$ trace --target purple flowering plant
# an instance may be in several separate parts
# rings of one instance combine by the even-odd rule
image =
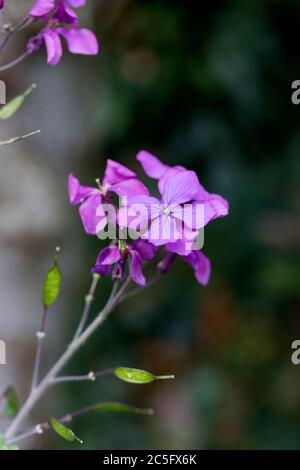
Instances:
[[[58,64],[62,57],[63,53],[62,39],[66,42],[67,47],[70,52],[74,54],[91,55],[97,55],[99,52],[99,43],[94,33],[90,29],[80,27],[77,11],[75,9],[85,6],[86,0],[35,0],[31,8],[19,22],[15,25],[9,24],[5,24],[5,30],[2,38],[0,41],[0,54],[4,49],[12,36],[27,28],[33,23],[39,24],[39,33],[28,39],[26,50],[19,57],[8,63],[0,66],[0,72],[12,68],[32,54],[36,53],[44,44],[47,54],[47,63],[52,66]],[[5,0],[0,0],[0,11],[5,7]]]
[[[178,257],[192,268],[197,282],[204,287],[208,284],[211,274],[211,264],[209,258],[202,252],[204,228],[211,222],[228,214],[229,210],[228,202],[220,195],[208,192],[200,182],[196,173],[181,166],[170,167],[149,152],[142,150],[136,157],[146,175],[157,182],[156,194],[151,194],[148,188],[131,169],[111,159],[107,160],[103,178],[96,177],[94,185],[85,186],[71,173],[68,179],[68,190],[70,205],[77,206],[84,231],[89,236],[98,237],[101,248],[91,269],[91,286],[85,298],[82,313],[71,341],[48,372],[41,374],[43,348],[46,338],[48,313],[60,293],[61,276],[57,251],[54,261],[45,278],[43,289],[43,313],[37,335],[37,345],[30,392],[24,403],[19,406],[15,389],[10,385],[0,396],[0,402],[6,402],[6,413],[11,421],[0,437],[0,450],[16,448],[16,443],[32,436],[38,436],[51,429],[67,441],[81,441],[68,426],[74,418],[90,412],[126,412],[152,414],[152,410],[115,402],[91,404],[59,418],[51,418],[29,427],[23,427],[32,410],[50,387],[66,382],[93,381],[110,374],[125,382],[140,384],[149,383],[155,380],[175,378],[171,375],[157,376],[150,372],[123,366],[103,370],[86,372],[81,375],[60,375],[70,360],[95,333],[117,306],[128,297],[136,294],[155,282],[159,282],[160,276],[167,274]],[[14,67],[30,55],[45,47],[48,65],[56,65],[62,58],[64,40],[69,51],[74,54],[95,55],[99,52],[98,40],[92,31],[79,25],[77,9],[85,6],[87,0],[35,0],[26,15],[15,25],[6,25],[0,38],[0,56],[12,36],[36,23],[38,27],[38,33],[28,39],[26,49],[21,56],[7,64],[0,66],[0,72]],[[111,277],[112,289],[107,302],[94,319],[89,315],[101,277]],[[9,118],[18,108],[33,87],[0,110],[0,119]],[[0,15],[8,1],[0,0]],[[10,143],[33,134],[28,134],[0,144]]]
[[[173,378],[173,375],[157,376],[148,372],[127,367],[119,367],[78,375],[63,376],[59,374],[73,356],[99,328],[111,313],[127,296],[135,294],[154,282],[159,280],[160,276],[168,272],[174,260],[178,257],[191,266],[198,283],[204,286],[208,284],[211,273],[211,265],[209,260],[196,243],[197,235],[211,220],[228,215],[228,202],[220,196],[208,193],[200,183],[196,174],[182,167],[171,168],[164,165],[156,157],[142,150],[137,156],[147,174],[158,181],[159,198],[151,196],[146,186],[139,180],[134,172],[117,162],[108,159],[103,179],[96,179],[96,186],[83,186],[73,174],[69,175],[68,187],[70,204],[79,207],[79,213],[84,230],[88,235],[98,237],[106,242],[106,246],[102,248],[91,271],[92,281],[77,328],[72,340],[65,351],[41,381],[39,377],[42,348],[46,333],[46,322],[49,308],[57,298],[60,287],[60,274],[57,257],[46,277],[43,296],[44,312],[40,328],[37,334],[37,351],[30,394],[4,434],[5,445],[10,446],[21,440],[34,435],[38,435],[51,428],[67,440],[80,440],[65,424],[69,423],[74,417],[90,411],[127,411],[151,414],[153,410],[146,410],[119,403],[97,403],[62,417],[58,420],[54,418],[19,432],[19,428],[37,402],[51,385],[64,382],[93,381],[108,374],[113,374],[120,379],[132,383],[146,383],[159,379]],[[112,276],[112,292],[106,304],[93,321],[89,319],[89,315],[95,292],[101,278],[107,276]],[[150,279],[145,274],[150,266],[152,273]],[[8,387],[6,394],[8,399],[12,389]],[[101,236],[107,227],[114,230],[106,230],[106,237]],[[201,217],[197,218],[197,208],[200,208]],[[126,231],[133,226],[139,230]]]

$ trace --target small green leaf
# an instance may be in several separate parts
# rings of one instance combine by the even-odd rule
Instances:
[[[73,431],[65,426],[54,418],[50,418],[50,424],[53,430],[61,437],[66,440],[70,442],[78,441],[82,444],[83,442],[75,435]]]
[[[0,451],[3,450],[19,450],[17,446],[15,445],[9,445],[5,443],[5,440],[3,435],[0,435]]]
[[[106,403],[102,403],[95,406],[95,411],[104,412],[128,413],[133,413],[150,415],[154,414],[152,409],[147,409],[135,407],[121,403],[117,402],[108,402]]]
[[[16,97],[9,102],[1,108],[0,113],[0,119],[3,120],[9,119],[11,117],[17,112],[22,105],[26,97],[36,88],[36,84],[32,84],[24,93]]]
[[[60,290],[61,276],[60,271],[56,263],[50,268],[50,269],[47,274],[46,277],[44,284],[43,293],[43,303],[45,307],[48,307],[52,305],[56,300],[58,296]]]
[[[114,370],[114,373],[119,379],[129,383],[142,384],[149,383],[155,380],[155,376],[154,375],[150,373],[145,371],[132,368],[119,367]]]
[[[132,368],[119,367],[114,369],[114,373],[119,379],[129,383],[140,384],[144,384],[153,382],[155,380],[174,379],[174,375],[156,376],[146,371]]]
[[[5,412],[7,417],[11,418],[15,417],[19,410],[19,404],[17,394],[15,389],[13,386],[9,386],[6,391],[5,393],[6,401],[6,407]]]

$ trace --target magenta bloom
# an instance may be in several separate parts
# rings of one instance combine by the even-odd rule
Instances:
[[[129,210],[133,209],[138,211],[139,206],[147,208],[150,225],[144,233],[142,233],[142,237],[157,246],[174,243],[178,240],[184,241],[188,239],[191,243],[196,237],[197,233],[204,225],[204,219],[202,215],[202,204],[193,202],[199,190],[200,185],[196,174],[192,171],[183,171],[167,179],[164,186],[159,188],[162,198],[162,200],[147,196],[139,195],[136,197],[128,197],[127,202]]]
[[[146,286],[146,280],[143,274],[142,269],[143,261],[149,261],[153,259],[156,253],[155,247],[146,241],[139,240],[131,244],[127,245],[124,251],[121,251],[116,245],[112,245],[103,249],[100,253],[97,259],[96,264],[92,271],[102,276],[107,276],[112,271],[112,275],[113,279],[123,279],[125,274],[125,264],[129,258],[129,276],[135,283],[141,286]]]
[[[35,4],[34,4],[29,13],[30,16],[37,18],[41,18],[47,15],[52,12],[55,8],[57,4],[56,0],[36,0]],[[70,10],[70,7],[76,8],[77,7],[81,7],[85,5],[86,1],[84,0],[62,0],[59,2],[59,6],[63,5],[63,6],[66,11]]]
[[[28,53],[34,53],[39,50],[43,43],[45,44],[47,53],[47,63],[50,65],[56,65],[61,59],[63,52],[61,38],[65,38],[69,52],[74,54],[91,55],[97,55],[99,51],[99,47],[97,39],[93,32],[88,29],[79,27],[77,16],[71,7],[79,7],[85,5],[85,0],[62,0],[58,3],[54,0],[37,0],[29,14],[34,18],[47,21],[46,25],[40,33],[35,37],[29,40],[27,47]],[[51,12],[51,16],[48,16]]]
[[[140,152],[137,157],[144,167],[147,174],[159,181],[158,188],[162,199],[151,197],[146,187],[137,179],[136,174],[124,166],[108,159],[103,181],[96,180],[98,187],[81,186],[80,182],[72,175],[69,176],[69,197],[72,205],[80,205],[79,211],[85,231],[92,235],[99,234],[108,225],[108,232],[103,233],[114,242],[100,252],[92,272],[104,276],[111,274],[113,279],[124,279],[127,265],[129,269],[129,277],[140,286],[147,284],[142,269],[144,262],[152,260],[160,248],[166,253],[156,268],[163,273],[167,272],[175,259],[179,257],[193,268],[196,279],[203,286],[208,284],[211,273],[211,263],[200,249],[201,240],[198,236],[202,228],[213,219],[224,216],[228,213],[228,202],[220,196],[208,193],[199,182],[197,175],[193,171],[189,171],[182,167],[169,167],[160,162],[156,157],[145,152]],[[121,206],[117,208],[111,193],[116,194],[121,200]],[[110,232],[111,225],[115,229]],[[126,235],[125,228],[129,229]],[[113,217],[110,213],[111,208]]]
[[[145,172],[149,177],[159,180],[159,188],[161,193],[163,191],[167,181],[172,177],[187,170],[184,167],[180,166],[171,167],[162,163],[157,157],[145,151],[140,151],[137,156],[137,159],[141,164]],[[208,193],[203,186],[199,183],[198,191],[195,196],[194,200],[204,205],[204,219],[205,225],[216,218],[227,216],[229,211],[229,203],[220,195]]]
[[[4,0],[0,0],[0,8],[1,10],[4,6]]]
[[[149,195],[147,188],[136,178],[136,174],[124,166],[112,160],[108,160],[102,184],[99,183],[99,188],[93,187],[81,186],[77,178],[69,174],[69,198],[72,205],[80,205],[79,211],[84,228],[86,232],[91,235],[95,235],[105,228],[108,222],[107,216],[102,207],[102,203],[109,203],[109,192],[117,194],[119,196]]]
[[[44,41],[47,53],[47,61],[48,65],[57,65],[61,59],[63,54],[61,39],[61,36],[65,38],[69,52],[74,54],[89,55],[95,55],[99,53],[99,48],[97,40],[93,32],[85,28],[73,28],[69,29],[63,28],[58,28],[54,29],[48,28],[42,32],[36,37],[31,39],[28,44],[27,49],[29,53],[35,53],[41,46]]]

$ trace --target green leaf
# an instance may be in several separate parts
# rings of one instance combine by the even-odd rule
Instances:
[[[52,305],[56,300],[60,291],[61,277],[60,271],[56,263],[50,268],[50,269],[47,274],[46,277],[44,284],[43,293],[43,303],[45,307],[48,307]]]
[[[0,451],[3,450],[19,450],[17,446],[15,445],[10,445],[6,444],[5,440],[3,435],[0,435]]]
[[[95,411],[104,412],[128,413],[133,413],[150,415],[154,414],[152,409],[147,409],[135,407],[121,403],[117,402],[106,402],[108,403],[103,403],[96,405],[94,409]]]
[[[156,376],[149,372],[137,369],[131,368],[119,367],[114,369],[114,373],[119,379],[129,383],[140,384],[144,384],[153,382],[155,380],[174,379],[174,375]]]
[[[32,84],[24,93],[16,97],[9,102],[1,108],[0,113],[0,119],[3,120],[9,119],[11,117],[19,110],[27,96],[36,88],[36,84]]]
[[[6,403],[6,407],[5,412],[7,417],[11,418],[15,417],[19,410],[19,404],[17,394],[15,389],[13,386],[9,386],[6,391],[5,393]]]
[[[70,442],[78,441],[82,444],[83,442],[75,435],[73,431],[65,426],[57,420],[55,418],[51,418],[50,421],[51,428],[61,437],[66,440]]]

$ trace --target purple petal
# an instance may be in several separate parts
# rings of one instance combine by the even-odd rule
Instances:
[[[76,8],[84,6],[86,4],[86,0],[67,0],[67,2],[72,6],[70,7]]]
[[[143,260],[147,260],[148,261],[152,260],[155,256],[157,252],[157,247],[156,247],[150,243],[145,240],[143,240],[139,239],[132,244],[132,248],[140,254]]]
[[[81,186],[79,180],[72,174],[70,174],[68,178],[68,185],[69,197],[70,203],[74,206],[79,204],[83,202],[87,197],[92,195],[93,194],[97,194],[99,191],[95,188],[90,187],[86,186]]]
[[[228,215],[229,211],[229,203],[224,198],[219,195],[215,194],[211,194],[205,190],[203,186],[200,185],[200,188],[195,198],[196,201],[204,203],[205,207],[204,211],[205,221],[205,226],[209,222],[220,217],[224,217]]]
[[[190,265],[194,270],[197,281],[202,285],[207,285],[209,281],[211,273],[211,264],[209,259],[200,251],[194,251],[187,256],[183,256],[182,259]]]
[[[86,199],[80,207],[79,211],[84,228],[87,234],[94,235],[100,233],[102,229],[106,226],[107,222],[107,217],[102,207],[102,197],[99,193],[91,196]]]
[[[136,196],[129,196],[124,202],[128,207],[141,205],[146,207],[150,214],[152,212],[153,208],[160,207],[160,201],[154,197],[150,196],[143,195],[140,195]]]
[[[40,32],[38,35],[29,39],[27,43],[27,50],[29,54],[33,54],[37,52],[44,43],[43,35]]]
[[[178,227],[175,219],[170,216],[166,216],[161,214],[160,216],[153,220],[152,219],[151,225],[149,229],[143,236],[143,237],[156,246],[160,246],[169,243],[174,242],[182,237],[181,233]]]
[[[158,186],[159,190],[161,194],[164,192],[165,185],[168,180],[169,179],[185,171],[187,171],[184,167],[178,166],[174,166],[176,167],[169,167],[162,176],[159,181]]]
[[[177,254],[181,256],[186,256],[190,254],[192,252],[193,248],[194,242],[187,242],[183,240],[179,239],[181,240],[178,240],[174,243],[170,243],[166,245],[166,249],[171,253],[173,253]]]
[[[153,197],[141,195],[142,196],[133,196],[125,197],[122,201],[124,205],[128,207],[128,220],[133,219],[131,218],[139,216],[140,220],[140,224],[144,227],[147,220],[152,219],[158,216],[161,212],[161,205],[160,201]]]
[[[101,276],[106,276],[110,273],[111,267],[112,266],[107,265],[103,265],[97,264],[92,268],[91,272],[94,274],[99,274]]]
[[[121,259],[121,254],[119,249],[114,245],[113,245],[103,249],[100,253],[96,264],[109,265],[111,265],[115,263]]]
[[[148,196],[149,192],[147,188],[146,188],[144,184],[135,178],[132,178],[127,180],[116,183],[111,186],[110,186],[109,190],[115,193],[120,196],[133,196],[144,195]]]
[[[229,204],[225,199],[218,195],[211,194],[209,199],[205,203],[205,219],[206,223],[207,223],[218,218],[227,216],[229,212]]]
[[[57,31],[66,39],[68,48],[70,52],[75,54],[92,55],[97,55],[99,51],[99,47],[97,39],[93,32],[87,29],[83,28],[82,29],[76,28],[67,29],[63,28],[58,28]]]
[[[107,247],[102,250],[99,255],[96,261],[96,263],[92,271],[94,273],[101,274],[99,275],[105,276],[109,274],[111,265],[118,261],[120,258],[120,253],[117,247],[113,246],[109,247]]]
[[[0,0],[0,8],[1,10],[4,6],[4,0]]]
[[[164,173],[169,167],[168,166],[163,164],[158,158],[146,151],[140,151],[137,155],[137,159],[141,164],[146,174],[150,177],[156,179],[160,179]]]
[[[45,42],[47,53],[47,63],[50,65],[56,65],[60,60],[62,56],[62,48],[61,41],[59,35],[56,31],[49,29],[42,33]]]
[[[147,228],[149,218],[147,209],[145,209],[139,210],[137,206],[135,210],[133,205],[132,207],[123,207],[119,209],[118,214],[117,220],[119,227],[123,228],[127,228],[139,234]]]
[[[169,272],[170,269],[173,263],[176,258],[176,254],[170,253],[168,253],[160,262],[157,267],[160,272],[164,274],[168,272]]]
[[[205,211],[205,204],[201,202],[195,202],[193,203],[189,203],[182,206],[177,206],[171,210],[174,217],[178,219],[184,223],[184,225],[191,229],[195,230],[199,230],[204,227],[205,223],[205,219],[204,215]]]
[[[137,284],[141,286],[145,286],[146,284],[146,280],[143,274],[142,269],[142,258],[140,254],[136,251],[134,250],[130,250],[129,253],[130,259],[129,268],[130,278]]]
[[[61,23],[64,23],[72,25],[77,25],[77,15],[66,3],[62,2],[58,5],[55,15],[52,17],[57,20]]]
[[[103,180],[103,184],[106,185],[113,185],[129,179],[135,178],[136,174],[129,169],[123,165],[108,158],[106,168]]]
[[[29,12],[29,15],[36,18],[43,17],[43,16],[48,14],[49,13],[54,9],[56,1],[54,0],[36,0],[35,4],[33,6]]]
[[[168,206],[172,205],[176,205],[188,202],[193,200],[197,193],[199,189],[199,181],[195,172],[191,171],[182,171],[177,174],[166,181],[162,195],[164,201]]]

